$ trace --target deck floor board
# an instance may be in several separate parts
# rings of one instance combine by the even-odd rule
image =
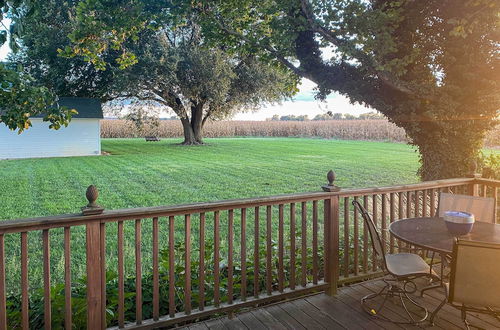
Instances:
[[[333,297],[321,293],[257,308],[235,314],[233,318],[223,317],[216,319],[212,319],[188,325],[184,329],[229,329],[233,330],[256,329],[357,329],[386,329],[390,330],[407,329],[415,330],[422,329],[464,329],[459,310],[446,304],[437,316],[433,326],[426,322],[419,325],[401,325],[374,318],[369,315],[361,308],[360,301],[361,297],[381,289],[384,283],[379,279],[378,279],[339,288],[337,296]],[[486,329],[500,329],[500,323],[493,318],[485,315],[471,313],[468,319],[471,325]],[[431,311],[444,299],[443,290],[427,290],[425,297],[418,300]],[[387,303],[386,316],[397,317],[403,310],[397,299],[389,299]]]

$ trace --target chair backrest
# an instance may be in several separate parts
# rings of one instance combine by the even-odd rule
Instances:
[[[450,286],[450,290],[448,299],[450,303],[456,303],[471,307],[485,307],[500,308],[500,244],[478,242],[461,240],[457,240],[454,244],[451,271]]]
[[[361,214],[368,229],[369,234],[371,239],[373,251],[380,257],[383,259],[383,263],[385,268],[385,254],[382,241],[375,225],[370,215],[362,205],[358,201],[354,200],[352,203],[354,207],[358,209]]]
[[[440,193],[438,211],[438,216],[442,217],[446,211],[459,211],[468,212],[474,214],[476,220],[479,221],[491,223],[495,223],[495,199],[491,198],[479,197],[464,195],[445,193]]]

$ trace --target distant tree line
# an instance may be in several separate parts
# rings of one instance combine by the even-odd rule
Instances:
[[[311,120],[315,121],[336,120],[358,120],[379,119],[383,119],[386,117],[378,112],[373,111],[361,114],[357,116],[347,113],[344,114],[340,113],[333,113],[330,111],[324,114],[318,114]],[[288,115],[280,116],[276,114],[269,118],[265,119],[268,121],[306,121],[310,120],[307,115],[297,115],[299,116],[292,115]]]

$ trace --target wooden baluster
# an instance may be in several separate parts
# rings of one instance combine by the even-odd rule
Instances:
[[[219,211],[215,211],[214,214],[214,306],[219,308],[220,302],[220,250],[219,252],[220,246],[220,216]]]
[[[28,238],[27,232],[22,232],[21,235],[21,301],[22,305],[21,309],[22,317],[22,329],[29,329],[29,296],[28,289],[29,285],[28,280]],[[65,320],[67,323],[67,315],[65,315]],[[65,294],[67,290],[67,286],[65,286]],[[0,328],[4,329],[1,325]],[[66,263],[65,268],[66,270]]]
[[[375,225],[376,227],[377,225],[378,216],[377,199],[377,195],[373,195],[372,198],[372,218]],[[377,266],[378,261],[377,260],[377,256],[375,252],[376,251],[373,251],[372,256],[372,270],[375,271],[376,271],[378,267]]]
[[[487,197],[487,185],[483,185],[482,188],[482,197]]]
[[[386,194],[382,194],[381,217],[382,239],[384,243],[382,247],[383,247],[384,254],[385,253],[387,253],[386,243],[387,241],[387,234],[386,230],[387,226],[386,224],[387,218],[387,196]]]
[[[185,312],[187,315],[191,314],[191,223],[190,214],[185,214],[185,237],[184,241],[185,245],[185,268],[184,285]]]
[[[363,224],[363,272],[366,273],[368,272],[368,266],[369,246],[369,239],[368,228],[363,218],[362,222]],[[363,205],[366,210],[368,210],[368,196],[364,195],[366,196],[363,196]]]
[[[412,191],[407,191],[406,194],[406,218],[410,218],[412,213],[411,193],[411,192]]]
[[[259,227],[259,207],[255,207],[254,218],[254,284],[254,297],[257,298],[259,297],[260,288],[259,279],[259,265],[260,261],[259,252],[259,238],[260,234]]]
[[[103,330],[107,327],[106,314],[106,266],[105,259],[106,247],[105,238],[106,236],[105,223],[100,223],[100,245],[101,277],[101,291],[100,295],[101,299],[101,326]]]
[[[205,224],[206,220],[205,213],[200,213],[199,242],[200,246],[199,255],[199,267],[200,271],[199,276],[199,310],[202,311],[204,310],[205,302]]]
[[[498,188],[496,187],[492,187],[493,194],[492,198],[493,197],[497,203],[498,205]],[[496,223],[500,223],[498,221],[498,209],[495,205],[494,212],[494,218]]]
[[[266,286],[267,294],[271,296],[272,290],[272,245],[271,247],[272,241],[272,211],[271,206],[267,206],[266,213],[266,227],[267,225],[266,231],[267,239],[266,244],[267,248],[266,263]]]
[[[312,231],[313,237],[312,236],[313,257],[313,284],[317,284],[318,282],[318,213],[317,200],[313,201],[313,216]]]
[[[354,275],[358,275],[359,267],[359,229],[358,216],[358,212],[357,208],[354,207],[353,219],[354,223],[353,229],[354,231],[353,235],[354,245],[354,261],[353,259],[354,267]],[[354,200],[358,201],[358,197],[354,197]]]
[[[169,220],[169,316],[174,317],[176,312],[175,297],[175,247],[174,243],[175,227],[175,217],[170,215]]]
[[[409,218],[411,217],[412,213],[412,208],[411,195],[411,191],[407,191],[406,194],[406,217]],[[408,244],[407,245],[407,252],[411,252],[411,250],[412,246]]]
[[[302,202],[301,205],[301,210],[302,230],[301,237],[302,249],[301,254],[302,252],[301,259],[301,285],[306,288],[307,282],[307,206],[306,202]]]
[[[136,285],[136,324],[142,324],[142,273],[141,250],[141,220],[136,218],[135,225],[135,263],[136,277],[135,281]]]
[[[240,259],[241,269],[241,293],[240,293],[242,301],[246,301],[247,291],[247,279],[246,258],[247,260],[246,251],[247,247],[246,246],[246,208],[242,208],[241,211],[241,249],[240,253],[241,255]]]
[[[7,323],[6,302],[6,298],[5,265],[5,252],[4,235],[0,233],[0,329],[8,329]]]
[[[420,217],[421,213],[420,212],[420,191],[416,190],[418,191],[415,191],[415,217]]]
[[[395,212],[395,193],[390,193],[390,223],[394,222],[396,217]],[[391,234],[390,236],[390,252],[394,254],[394,250],[395,242],[394,238]]]
[[[152,249],[153,249],[152,253],[153,269],[153,318],[156,322],[159,318],[159,258],[158,225],[158,218],[154,217],[152,221],[153,239],[153,245]]]
[[[296,212],[295,203],[291,203],[290,206],[290,284],[290,289],[295,291],[296,279],[296,241],[295,237],[296,233]]]
[[[423,217],[427,217],[428,216],[427,209],[428,209],[427,204],[427,200],[428,190],[426,189],[422,191],[422,215]]]
[[[228,213],[228,270],[228,277],[227,281],[228,285],[227,291],[228,299],[228,303],[231,304],[233,303],[233,265],[234,243],[234,212],[231,208]]]
[[[430,216],[432,217],[436,216],[436,191],[435,189],[431,189],[430,192]]]
[[[350,257],[349,248],[350,245],[349,240],[349,233],[350,229],[349,218],[349,197],[345,197],[344,200],[344,276],[347,278],[349,275],[349,255]]]
[[[403,219],[404,217],[404,205],[403,198],[404,194],[403,192],[399,192],[398,195],[398,217],[399,219]],[[398,252],[401,252],[402,248],[404,250],[406,247],[406,243],[404,243],[400,241],[398,241]]]
[[[71,294],[71,257],[70,259],[71,249],[70,245],[71,241],[71,236],[70,227],[64,227],[64,266],[65,288],[65,329],[72,329],[72,317]],[[21,258],[27,260],[27,238],[25,235],[24,242],[22,238],[22,247],[21,252],[23,255],[23,249],[25,249],[25,256]],[[25,289],[27,290],[28,285],[27,272],[26,274],[26,279],[23,280],[23,291]],[[26,313],[28,309],[28,301],[26,301]],[[28,297],[28,292],[26,292],[26,300]],[[26,321],[28,321],[28,315],[26,314]],[[26,324],[26,329],[28,328],[28,324]],[[24,306],[24,300],[23,303]]]
[[[422,217],[427,217],[428,215],[428,210],[427,203],[428,197],[427,199],[428,191],[429,190],[425,189],[423,190],[422,191]],[[421,253],[424,258],[426,257],[429,251],[427,250],[423,250]]]
[[[283,293],[284,287],[284,208],[283,204],[279,204],[279,213],[278,236],[278,286],[279,292]]]
[[[42,230],[43,254],[43,267],[44,289],[44,329],[51,329],[51,320],[52,322],[51,313],[51,303],[50,290],[51,286],[50,265],[50,244],[49,229]]]
[[[123,221],[119,221],[117,230],[118,240],[118,323],[120,328],[124,328],[124,314],[125,310],[124,305],[124,250],[123,243],[124,245],[123,232]]]

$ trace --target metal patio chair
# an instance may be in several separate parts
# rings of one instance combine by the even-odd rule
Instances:
[[[386,254],[384,248],[384,244],[370,215],[358,201],[351,202],[358,210],[361,214],[368,229],[372,244],[373,251],[381,260],[382,269],[389,275],[383,279],[386,285],[378,292],[366,296],[361,299],[362,308],[371,315],[394,323],[403,324],[416,324],[425,321],[429,314],[427,309],[416,302],[410,295],[417,291],[417,286],[414,281],[416,278],[426,278],[437,282],[441,280],[430,268],[430,267],[419,255],[410,253],[402,253]],[[387,301],[391,297],[399,298],[402,306],[407,315],[403,321],[396,321],[382,315],[381,313]],[[368,302],[381,296],[383,300],[377,308],[369,306]],[[423,316],[417,319],[407,307],[415,306]],[[407,301],[411,304],[407,306]]]
[[[441,192],[439,195],[439,203],[436,215],[443,218],[445,211],[460,211],[474,214],[476,222],[477,221],[492,223],[496,223],[495,216],[495,210],[496,202],[494,198],[490,198],[448,193]],[[441,255],[441,276],[445,276],[444,272],[444,268],[449,266],[450,258]],[[430,267],[434,266],[435,254],[432,251]]]
[[[477,221],[492,223],[496,223],[495,216],[495,199],[493,198],[480,197],[456,194],[444,193],[440,193],[439,198],[439,202],[437,215],[442,218],[445,212],[449,210],[466,212],[474,214],[476,222]]]
[[[482,313],[491,315],[497,319],[500,327],[500,270],[499,266],[500,254],[500,244],[487,243],[461,240],[457,239],[454,244],[452,258],[450,283],[446,287],[446,298],[436,309],[432,314],[430,318],[431,324],[434,318],[441,308],[446,302],[461,310],[462,319],[468,330],[471,326],[467,320],[467,311],[471,312]]]

